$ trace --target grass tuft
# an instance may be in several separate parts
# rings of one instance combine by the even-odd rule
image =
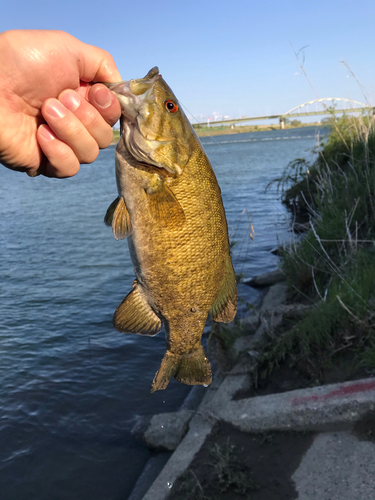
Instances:
[[[267,374],[287,358],[293,361],[309,358],[313,364],[321,367],[333,363],[350,349],[358,366],[375,368],[375,134],[374,117],[343,117],[336,120],[331,133],[321,147],[318,157],[313,165],[309,165],[301,158],[289,165],[281,178],[277,180],[282,188],[284,202],[296,212],[309,221],[309,230],[299,242],[281,250],[281,266],[286,276],[290,288],[300,297],[307,298],[316,305],[307,316],[279,339],[267,352],[263,366],[263,375]]]

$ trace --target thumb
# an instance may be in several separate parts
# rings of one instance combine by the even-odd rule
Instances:
[[[96,46],[90,45],[80,41],[71,35],[69,35],[72,52],[76,55],[79,73],[80,75],[80,80],[87,82],[117,82],[122,81],[121,76],[112,57],[109,52]]]

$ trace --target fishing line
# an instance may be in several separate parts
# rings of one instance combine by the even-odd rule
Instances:
[[[371,313],[375,314],[375,311],[370,308],[369,305],[358,293],[345,279],[341,274],[321,252],[316,248],[314,246],[309,240],[305,239],[310,246],[326,263],[329,267],[355,295],[361,300],[366,307]],[[276,209],[281,215],[285,221],[289,223],[289,222],[286,216],[274,202],[265,192],[264,194],[268,200]],[[220,142],[210,135],[209,137],[218,145],[227,156],[234,166],[234,161],[233,159],[221,144]],[[197,122],[195,123],[199,123],[196,117],[190,112],[186,106],[179,101],[186,110],[193,118]],[[296,228],[295,227],[296,232],[303,238],[303,233]],[[314,233],[316,235],[315,230]]]

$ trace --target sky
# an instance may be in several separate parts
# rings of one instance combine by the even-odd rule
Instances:
[[[276,0],[157,0],[65,1],[1,0],[0,32],[10,29],[58,29],[66,31],[85,42],[105,49],[111,53],[124,80],[143,77],[151,67],[157,65],[161,73],[193,121],[203,121],[212,116],[232,117],[255,116],[283,113],[294,107],[317,98],[332,97],[347,98],[375,105],[375,0],[316,0],[312,1]]]

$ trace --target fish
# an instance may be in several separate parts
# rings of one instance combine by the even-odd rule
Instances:
[[[118,196],[110,205],[104,219],[105,225],[112,227],[115,239],[127,239],[135,274],[132,289],[117,308],[113,318],[113,325],[120,332],[151,336],[157,335],[165,326],[166,352],[152,383],[151,392],[165,389],[172,377],[185,384],[208,386],[212,380],[211,366],[201,341],[204,328],[209,314],[215,322],[229,323],[234,319],[237,309],[237,286],[231,258],[227,223],[219,185],[207,156],[194,130],[175,95],[159,73],[159,69],[155,66],[142,78],[107,85],[117,97],[121,105],[120,138],[116,148],[116,177]]]

